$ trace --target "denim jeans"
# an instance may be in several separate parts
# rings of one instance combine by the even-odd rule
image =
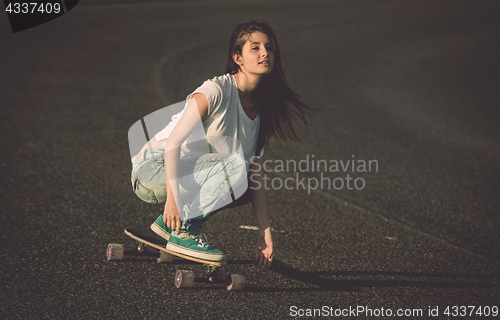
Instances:
[[[210,153],[198,157],[192,156],[180,157],[179,162],[179,177],[177,181],[179,193],[178,207],[180,216],[183,221],[181,230],[196,234],[200,233],[203,225],[210,215],[222,210],[246,204],[251,201],[251,191],[248,187],[248,179],[249,165],[243,158],[236,154]],[[131,180],[133,189],[137,196],[144,201],[150,203],[159,203],[166,202],[167,198],[164,158],[164,150],[156,148],[142,150],[136,162],[133,157]]]

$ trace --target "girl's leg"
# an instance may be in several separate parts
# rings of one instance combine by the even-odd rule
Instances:
[[[242,157],[237,154],[230,155],[224,154],[207,154],[197,159],[193,157],[180,158],[179,196],[181,201],[186,201],[179,213],[184,216],[181,233],[172,232],[163,222],[163,215],[159,216],[151,226],[156,233],[168,240],[167,249],[197,258],[215,261],[220,261],[225,259],[224,253],[211,247],[206,240],[206,236],[200,233],[204,222],[208,219],[209,215],[224,208],[246,203],[250,197],[247,193],[239,200],[243,189],[247,190],[248,183],[247,178],[248,167]],[[133,164],[132,177],[132,184],[135,192],[143,200],[151,203],[166,202],[166,186],[163,150],[147,149],[140,156],[138,161]],[[231,191],[239,201],[232,204]]]
[[[196,162],[194,169],[193,178],[196,182],[198,188],[194,197],[187,203],[182,205],[184,215],[182,231],[194,234],[201,233],[201,228],[203,224],[209,216],[223,209],[234,207],[248,203],[251,199],[248,188],[248,182],[247,178],[248,166],[242,157],[237,154],[208,154],[199,158]]]
[[[225,259],[224,253],[208,245],[205,235],[201,233],[202,226],[210,214],[236,203],[232,203],[231,191],[237,195],[240,190],[244,188],[248,190],[247,171],[246,161],[238,155],[208,154],[197,159],[192,176],[198,187],[194,200],[182,206],[183,215],[188,218],[183,220],[181,233],[173,232],[166,247],[169,250],[197,258],[215,261],[220,261]],[[240,200],[241,203],[250,198],[248,195]],[[187,179],[191,178],[188,174]]]
[[[210,215],[224,209],[243,205],[251,201],[250,191],[247,187],[248,183],[247,178],[248,166],[241,156],[237,154],[207,154],[198,158],[194,157],[185,157],[180,159],[180,176],[179,183],[180,203],[180,214],[184,216],[182,230],[194,234],[200,233],[203,225]],[[161,203],[166,201],[165,168],[164,164],[163,149],[144,149],[133,166],[131,179],[133,188],[138,197],[149,203]],[[163,218],[161,215],[152,226],[155,232],[168,240],[171,232],[163,223]],[[236,201],[232,202],[231,191]]]

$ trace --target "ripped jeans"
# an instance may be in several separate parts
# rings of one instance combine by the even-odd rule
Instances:
[[[251,202],[251,191],[248,187],[248,181],[249,163],[236,154],[211,153],[199,157],[189,156],[179,158],[179,177],[178,181],[179,198],[181,203],[178,207],[182,222],[181,232],[187,232],[195,234],[200,234],[203,225],[211,215],[222,210],[243,205]],[[134,192],[142,200],[149,203],[162,203],[167,201],[167,195],[164,158],[164,150],[159,148],[150,148],[141,151],[137,161],[133,158],[131,181]]]

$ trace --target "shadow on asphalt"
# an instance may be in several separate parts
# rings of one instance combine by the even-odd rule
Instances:
[[[358,288],[371,287],[404,287],[427,288],[500,288],[498,281],[500,276],[496,274],[484,275],[462,274],[426,273],[402,272],[370,271],[303,271],[287,265],[278,260],[274,260],[272,269],[274,272],[292,279],[316,286],[318,288],[255,288],[255,291],[282,291],[286,292],[303,291],[359,291]],[[339,277],[361,277],[365,279],[330,279],[322,276]],[[412,278],[410,279],[400,279],[394,280],[380,279],[367,279],[365,278],[379,278],[382,277]],[[253,290],[249,286],[245,290]],[[450,280],[441,279],[446,278]]]
[[[274,260],[271,272],[275,273],[288,278],[315,287],[273,287],[245,286],[245,291],[266,292],[300,292],[333,291],[356,292],[363,288],[409,287],[416,288],[449,288],[460,289],[483,288],[499,288],[500,275],[496,274],[456,274],[378,271],[302,271],[286,264],[278,260]],[[158,253],[150,252],[139,253],[135,250],[125,251],[126,256],[149,257],[158,257]],[[228,260],[227,265],[254,265],[257,263],[253,260]],[[178,265],[201,265],[197,262],[182,259],[176,259],[173,264]],[[213,290],[213,287],[198,287],[195,289],[209,289]],[[348,279],[338,279],[346,276]],[[221,287],[220,290],[226,290],[225,287]],[[400,279],[386,279],[392,277]],[[335,280],[330,278],[335,276]],[[143,260],[134,260],[138,262]],[[198,282],[203,282],[198,279]]]

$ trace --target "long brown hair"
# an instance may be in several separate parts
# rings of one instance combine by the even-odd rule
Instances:
[[[300,120],[303,124],[308,125],[312,124],[310,120],[316,110],[307,105],[302,97],[290,86],[285,77],[281,59],[279,44],[271,27],[266,23],[259,23],[254,21],[237,25],[231,35],[228,54],[225,71],[227,73],[236,74],[239,70],[239,66],[233,59],[234,54],[242,55],[242,49],[251,33],[257,32],[261,32],[267,35],[271,40],[273,46],[274,56],[274,65],[271,73],[263,77],[255,92],[256,104],[260,117],[260,127],[257,142],[256,154],[258,155],[264,146],[268,145],[272,148],[276,147],[278,142],[282,144],[291,144],[291,142],[299,142],[303,141],[299,135],[294,124],[295,120]]]

